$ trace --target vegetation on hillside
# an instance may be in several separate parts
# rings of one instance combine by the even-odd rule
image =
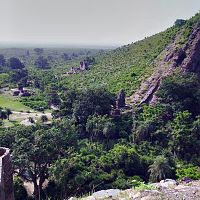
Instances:
[[[165,79],[159,91],[159,95],[161,100],[156,106],[145,105],[139,109],[135,110],[134,114],[128,113],[124,114],[120,117],[110,117],[109,112],[114,104],[114,95],[103,89],[91,90],[87,90],[82,92],[74,91],[65,91],[62,96],[63,100],[60,104],[60,110],[54,113],[55,121],[50,125],[39,123],[29,128],[21,126],[0,130],[0,145],[9,147],[12,151],[16,169],[18,169],[18,176],[30,181],[34,182],[34,194],[36,199],[41,195],[43,199],[48,196],[54,199],[63,199],[72,195],[79,195],[98,190],[112,188],[126,189],[134,186],[135,180],[139,176],[141,181],[159,181],[166,178],[181,178],[185,176],[195,179],[199,179],[199,160],[200,156],[199,151],[200,146],[199,129],[199,121],[200,115],[196,99],[200,91],[198,86],[199,82],[197,75],[191,74],[181,75],[177,73],[172,76]],[[50,181],[49,186],[44,190],[42,190],[42,185],[46,178]],[[35,182],[38,177],[40,182]],[[190,85],[189,89],[186,85]],[[195,98],[191,97],[195,94]],[[52,194],[53,187],[55,189]]]
[[[168,29],[164,32],[155,35],[144,39],[144,40],[131,44],[122,47],[105,54],[98,56],[96,60],[97,64],[90,70],[82,74],[77,74],[66,78],[66,79],[61,82],[68,87],[83,89],[86,88],[94,88],[98,86],[106,87],[110,91],[116,93],[121,89],[124,89],[128,95],[131,95],[141,82],[146,77],[152,73],[154,67],[152,63],[155,59],[174,38],[180,29],[180,27],[175,26]]]
[[[34,186],[33,199],[52,199],[59,200],[66,199],[71,196],[80,196],[96,190],[115,188],[124,189],[132,187],[138,187],[138,183],[158,181],[166,178],[181,179],[186,176],[193,179],[200,179],[200,134],[200,82],[197,74],[189,73],[182,74],[178,71],[172,75],[165,78],[162,82],[158,92],[159,102],[155,105],[143,105],[121,113],[121,115],[112,115],[111,111],[116,109],[116,92],[123,87],[128,95],[132,93],[146,76],[150,74],[154,68],[153,63],[162,50],[174,39],[176,35],[182,32],[187,33],[188,22],[194,24],[199,18],[198,14],[192,19],[180,26],[174,26],[164,32],[107,53],[102,54],[95,58],[96,62],[90,69],[77,74],[73,74],[62,79],[59,75],[73,63],[79,63],[78,58],[60,68],[53,65],[48,57],[48,65],[43,65],[46,61],[45,50],[38,48],[33,50],[35,58],[30,63],[36,62],[36,67],[24,64],[22,60],[13,56],[9,58],[0,56],[1,70],[4,83],[16,87],[25,86],[34,89],[34,96],[19,98],[22,103],[38,110],[48,108],[52,105],[57,108],[52,113],[53,119],[52,123],[47,124],[47,116],[42,115],[39,121],[28,127],[21,125],[5,128],[0,125],[0,146],[5,146],[11,149],[16,175],[19,179],[15,179],[15,189],[16,199],[28,199],[20,180],[31,182]],[[2,119],[9,118],[10,110],[1,108],[0,115]],[[48,186],[43,189],[43,184],[48,181]],[[10,80],[5,80],[5,73],[9,76]],[[63,58],[68,60],[69,56],[63,54]],[[32,52],[28,51],[25,56],[29,56]],[[56,73],[59,68],[62,72]],[[75,52],[72,56],[77,58]]]

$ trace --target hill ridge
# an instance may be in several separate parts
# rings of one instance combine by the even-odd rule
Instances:
[[[184,33],[179,33],[171,44],[168,45],[158,57],[158,58],[155,62],[155,69],[152,75],[146,80],[142,82],[138,90],[131,96],[127,99],[133,104],[140,105],[144,103],[148,103],[151,104],[157,102],[156,92],[159,88],[161,82],[163,78],[167,76],[172,74],[178,68],[180,68],[182,72],[195,72],[200,73],[200,69],[199,67],[200,63],[200,59],[198,56],[200,53],[200,22],[197,22],[194,27],[188,39],[182,47],[178,47],[181,36]]]

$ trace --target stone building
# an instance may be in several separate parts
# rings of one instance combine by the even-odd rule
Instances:
[[[87,61],[83,60],[85,61],[81,61],[80,64],[80,70],[82,70],[83,71],[88,69],[88,65]]]
[[[20,88],[15,88],[10,90],[10,94],[13,96],[15,96],[26,97],[31,96],[31,91],[27,89],[22,87],[23,88],[18,89]]]
[[[0,200],[14,200],[13,180],[13,171],[11,157],[9,151],[9,149],[0,147]]]

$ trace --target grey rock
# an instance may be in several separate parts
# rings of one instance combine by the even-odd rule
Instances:
[[[175,187],[177,183],[175,180],[171,179],[164,179],[166,180],[161,180],[160,182],[160,186],[163,187],[168,187],[166,188]]]
[[[111,189],[107,190],[103,190],[93,193],[92,196],[93,197],[96,199],[97,199],[112,198],[110,197],[114,198],[117,198],[120,193],[120,190],[118,189]]]

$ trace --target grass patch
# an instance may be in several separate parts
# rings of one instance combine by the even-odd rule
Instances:
[[[17,123],[13,121],[5,120],[3,120],[3,127],[12,127],[16,125]]]
[[[135,190],[139,191],[150,190],[154,190],[155,188],[156,187],[151,184],[146,184],[143,182],[141,182],[139,186],[135,187]]]
[[[0,97],[0,107],[4,108],[8,108],[14,111],[28,111],[32,109],[24,105],[20,102],[19,101],[17,98],[13,97],[10,95],[5,94],[1,94]]]

